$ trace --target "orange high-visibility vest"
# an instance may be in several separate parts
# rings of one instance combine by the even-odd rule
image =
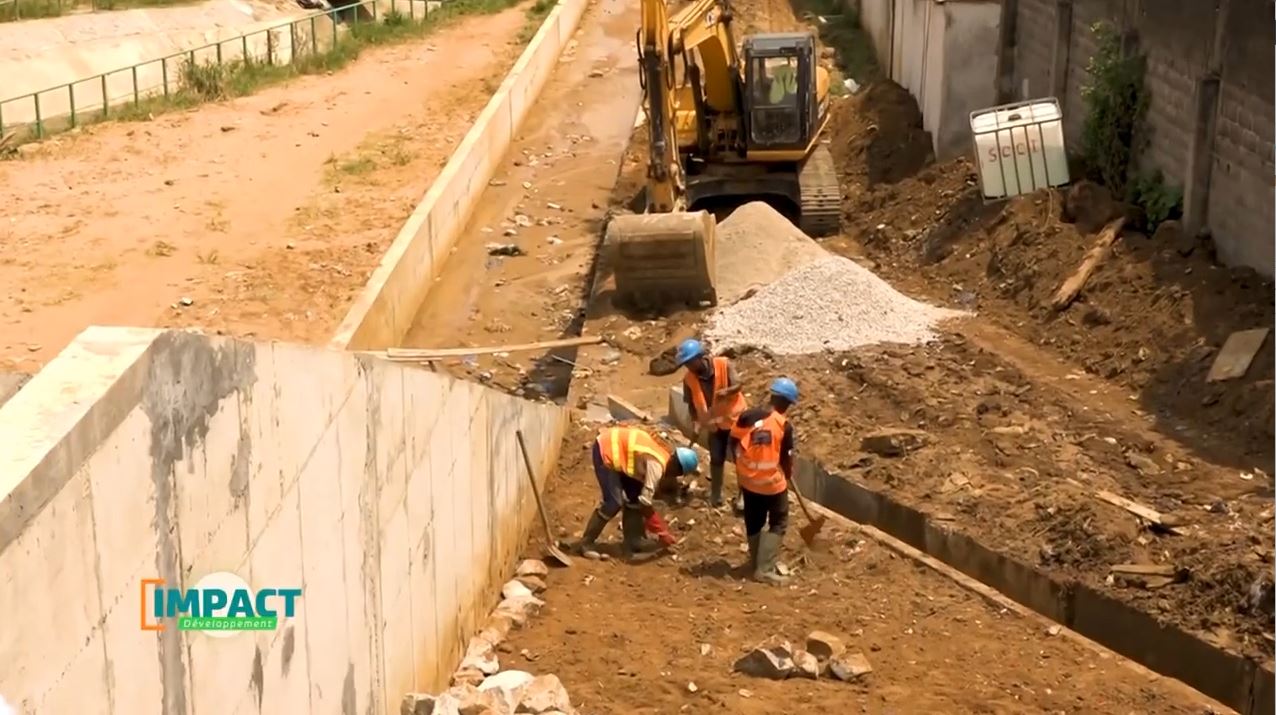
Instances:
[[[740,414],[748,407],[743,394],[739,391],[732,397],[715,399],[705,395],[698,377],[688,369],[684,377],[684,387],[690,395],[698,416],[710,416],[712,422],[718,429],[727,430],[732,428]],[[712,362],[714,371],[713,388],[714,394],[729,387],[729,360],[725,357],[715,357]]]
[[[736,470],[740,488],[757,494],[768,495],[778,494],[786,489],[786,479],[780,466],[781,449],[785,433],[786,417],[773,410],[768,417],[752,425],[736,428],[734,432],[739,440],[739,448],[736,454]]]
[[[601,429],[597,439],[604,464],[609,468],[635,479],[642,481],[644,477],[637,474],[638,455],[645,455],[655,458],[663,467],[667,465],[670,455],[651,435],[641,428],[620,426]]]

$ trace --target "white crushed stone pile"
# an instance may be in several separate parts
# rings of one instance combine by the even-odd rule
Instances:
[[[745,300],[718,310],[711,320],[706,335],[716,349],[750,346],[778,355],[791,355],[846,350],[879,343],[920,344],[936,339],[935,327],[938,322],[965,314],[920,303],[902,294],[867,269],[846,258],[830,256],[791,271]]]

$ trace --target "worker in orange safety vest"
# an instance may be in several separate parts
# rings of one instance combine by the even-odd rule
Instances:
[[[730,445],[743,502],[743,514],[749,551],[750,567],[756,580],[776,584],[782,583],[787,579],[776,570],[779,551],[788,522],[788,485],[793,476],[794,429],[785,412],[798,401],[798,390],[794,381],[786,377],[779,377],[770,384],[770,403],[768,407],[747,410],[741,414],[731,432]]]
[[[736,370],[727,357],[710,357],[702,343],[694,338],[681,342],[675,354],[675,362],[680,367],[685,367],[683,397],[694,423],[694,440],[699,441],[707,434],[710,459],[710,505],[716,508],[722,504],[722,489],[730,432],[736,420],[747,406]]]
[[[699,463],[698,455],[692,449],[679,447],[670,452],[661,442],[643,428],[617,425],[601,429],[592,446],[592,457],[595,474],[602,494],[601,502],[589,518],[577,550],[587,558],[599,558],[595,544],[605,527],[618,512],[622,512],[622,544],[624,552],[630,556],[653,550],[645,538],[648,532],[655,534],[665,547],[675,542],[664,521],[655,510],[652,500],[657,487],[662,481],[696,473]]]

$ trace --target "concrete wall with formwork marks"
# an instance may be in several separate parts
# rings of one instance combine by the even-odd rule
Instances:
[[[543,476],[556,461],[567,414],[559,407],[525,401],[425,370],[352,354],[284,344],[265,344],[173,331],[90,327],[0,409],[0,613],[7,614],[0,626],[0,694],[23,713],[310,713],[395,713],[404,692],[442,687],[466,640],[495,601],[504,575],[513,567],[534,511],[514,432],[524,431],[536,470]],[[142,578],[190,587],[207,573],[236,572],[253,587],[302,587],[298,613],[275,629],[218,638],[194,631],[142,631]]]

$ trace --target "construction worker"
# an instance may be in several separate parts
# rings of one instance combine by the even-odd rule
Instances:
[[[646,538],[647,533],[655,534],[663,546],[670,546],[675,542],[665,522],[654,509],[653,498],[657,485],[664,480],[692,474],[698,469],[699,459],[694,450],[681,447],[674,449],[672,455],[663,444],[643,428],[619,425],[602,429],[591,447],[595,473],[603,497],[586,525],[578,550],[583,555],[596,558],[595,542],[606,526],[618,512],[622,512],[622,546],[626,554],[632,556],[652,549]]]
[[[683,397],[694,423],[694,439],[699,442],[707,432],[710,461],[710,505],[716,508],[722,504],[722,487],[730,432],[738,417],[747,407],[735,369],[727,357],[710,357],[699,340],[689,339],[679,344],[674,360],[679,367],[685,367]]]
[[[798,389],[794,381],[786,377],[779,377],[769,387],[770,403],[768,407],[747,410],[740,415],[731,433],[731,447],[743,502],[743,512],[751,567],[755,579],[779,585],[787,579],[777,571],[777,559],[788,519],[788,484],[793,475],[794,428],[785,415],[786,411],[798,401]]]

